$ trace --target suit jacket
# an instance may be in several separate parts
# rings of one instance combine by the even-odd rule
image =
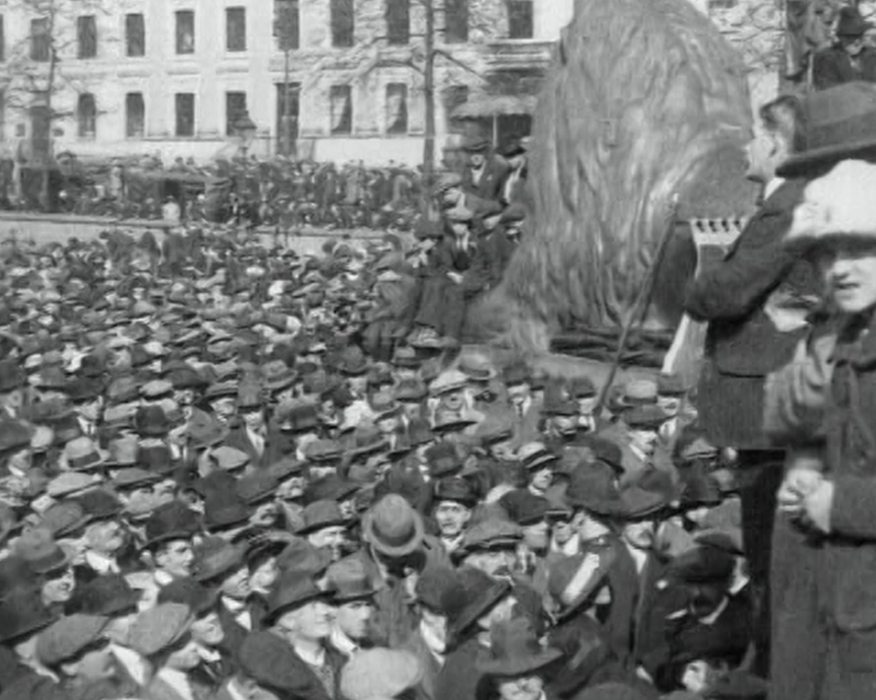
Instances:
[[[852,65],[851,59],[842,47],[837,45],[818,51],[813,58],[813,81],[816,89],[821,90],[852,81],[863,81],[876,82],[876,50],[866,46],[861,52],[857,67]]]
[[[239,623],[228,609],[220,601],[219,606],[219,620],[224,632],[224,637],[219,646],[220,649],[228,654],[233,658],[237,658],[241,647],[245,638],[250,632]],[[258,629],[253,618],[253,632]],[[255,617],[251,612],[251,617]]]
[[[467,193],[472,194],[487,200],[496,201],[500,199],[502,186],[505,181],[510,168],[507,162],[499,156],[493,154],[486,159],[480,179],[476,184],[473,180],[473,172],[471,166],[466,166],[463,173],[463,190]]]
[[[268,442],[271,436],[266,432],[264,448],[261,453],[256,449],[247,432],[244,424],[241,422],[233,426],[224,441],[224,444],[242,451],[249,455],[251,465],[257,467],[267,466],[267,461],[271,456],[271,451]]]
[[[706,339],[705,358],[698,392],[700,419],[707,437],[713,444],[748,449],[765,449],[767,445],[762,428],[764,380],[767,374],[782,366],[791,358],[796,344],[806,330],[783,333],[776,328],[764,308],[773,294],[780,293],[801,301],[819,293],[821,285],[813,267],[799,256],[782,247],[783,238],[790,225],[795,207],[801,198],[805,182],[801,180],[788,180],[779,186],[749,222],[722,262],[702,270],[688,287],[685,303],[686,311],[696,320],[709,322]]]

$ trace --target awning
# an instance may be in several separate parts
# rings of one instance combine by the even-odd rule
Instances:
[[[529,95],[522,96],[498,95],[478,98],[460,105],[452,112],[452,118],[459,119],[474,119],[504,115],[516,115],[531,114],[535,111],[537,98]]]

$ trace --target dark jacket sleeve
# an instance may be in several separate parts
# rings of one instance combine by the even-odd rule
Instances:
[[[790,203],[778,201],[774,206],[765,207],[755,215],[742,232],[734,247],[722,262],[703,269],[688,286],[685,302],[685,311],[697,321],[709,321],[721,319],[735,319],[747,316],[762,302],[767,293],[780,283],[798,259],[783,247],[782,240],[793,219],[793,207]],[[799,196],[803,186],[797,186],[790,192],[783,193],[782,199]]]
[[[873,506],[876,502],[876,477],[842,475],[835,478],[833,502],[831,508],[831,530],[837,534],[856,539],[876,540],[876,510]]]

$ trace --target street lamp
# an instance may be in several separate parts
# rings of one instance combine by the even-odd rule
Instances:
[[[249,149],[255,137],[257,130],[257,126],[252,120],[247,112],[244,112],[235,122],[233,126],[235,130],[241,138],[241,145],[245,159]]]

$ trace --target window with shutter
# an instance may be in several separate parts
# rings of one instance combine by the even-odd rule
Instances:
[[[126,46],[126,53],[128,57],[141,57],[145,56],[145,23],[143,14],[133,13],[126,15],[125,22]]]
[[[192,137],[195,133],[195,95],[191,93],[176,93],[175,98],[176,136],[181,137]]]
[[[194,12],[190,10],[184,10],[175,12],[176,20],[176,53],[182,55],[189,54],[193,54],[195,50],[195,33]]]
[[[77,109],[78,135],[80,139],[94,139],[96,135],[96,121],[97,113],[94,95],[90,93],[84,93],[79,95]]]
[[[247,46],[246,37],[246,9],[243,7],[230,7],[226,9],[226,47],[228,52],[241,52],[246,51]]]
[[[143,138],[145,134],[145,105],[143,95],[140,91],[126,94],[125,106],[126,110],[126,137],[134,139]]]
[[[93,15],[86,16],[81,16],[77,18],[77,39],[78,51],[77,55],[79,59],[87,59],[97,57],[97,36],[96,17]]]
[[[352,47],[354,44],[354,0],[331,0],[331,22],[332,44],[335,47]]]

